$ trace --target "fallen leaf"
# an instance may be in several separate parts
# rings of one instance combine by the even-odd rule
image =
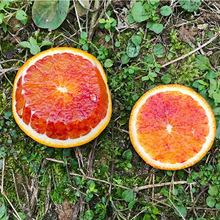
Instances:
[[[78,0],[76,3],[76,8],[78,15],[78,16],[82,16],[86,14],[88,11],[90,7],[90,1],[88,0]]]

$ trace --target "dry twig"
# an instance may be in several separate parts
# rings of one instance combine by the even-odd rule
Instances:
[[[16,215],[16,217],[18,220],[22,220],[19,215],[18,213],[8,198],[4,192],[1,192],[1,193],[5,198],[9,204]]]
[[[85,177],[87,179],[103,183],[110,185],[111,183],[107,181],[99,179],[98,179],[91,177],[86,176],[74,173],[70,173],[70,175],[75,176],[81,177]],[[129,190],[130,190],[130,188],[120,185],[112,183],[112,185],[122,188]]]
[[[88,176],[92,177],[93,175],[92,176],[93,164],[95,152],[95,149],[97,145],[97,138],[96,138],[90,152],[88,157],[87,170],[87,176]]]
[[[103,16],[105,14],[106,10],[110,4],[112,0],[108,0],[105,7],[102,11],[99,17],[96,21],[93,19],[95,19],[97,15],[94,15],[94,18],[93,18],[90,26],[89,37],[89,38],[87,39],[92,40],[93,34],[94,36],[95,29],[99,23],[99,21]],[[95,25],[93,22],[95,21]]]
[[[4,180],[5,164],[5,157],[1,154],[0,154],[3,159],[2,171],[1,186],[1,193],[5,198],[11,207],[15,214],[17,219],[20,220],[22,220],[19,215],[12,203],[10,201],[6,194],[5,195],[4,188]]]
[[[18,67],[11,67],[13,68],[1,69],[0,70],[0,76],[4,74],[5,73],[9,72],[16,71],[20,68]]]
[[[58,160],[51,158],[44,158],[49,161],[65,164],[64,163],[66,162]]]
[[[82,174],[85,175],[84,170],[83,172],[82,166],[84,169],[84,164],[82,155],[80,149],[77,147],[74,149],[76,157],[78,162],[79,168]]]
[[[21,204],[18,192],[17,185],[14,172],[13,171],[12,169],[12,174],[14,185],[17,198],[19,206],[21,207]]]
[[[192,54],[196,52],[202,48],[209,44],[213,41],[220,35],[220,31],[218,32],[208,41],[202,45],[201,45],[197,48],[190,52],[180,57],[179,57],[176,59],[164,64],[165,65],[160,66],[163,68],[180,60],[184,59]]]
[[[89,36],[88,39],[91,40],[92,40],[92,39],[94,32],[95,28],[94,26],[98,16],[98,10],[96,10],[94,14],[92,16],[90,24]],[[94,7],[96,9],[98,9],[100,6],[100,2],[99,0],[95,0]]]
[[[169,182],[156,184],[152,185],[148,185],[142,186],[137,188],[138,191],[151,188],[155,187],[159,187],[168,186],[172,184],[175,185],[181,184],[180,185],[188,184],[188,182],[186,181],[177,181],[175,182]],[[195,185],[193,184],[197,184],[194,182],[192,183],[191,184]]]
[[[173,200],[169,199],[170,202],[179,214],[182,218],[184,220],[186,220],[182,214],[172,201]]]
[[[187,184],[189,183],[186,181],[176,181],[178,182],[174,182],[172,183],[170,182],[157,184],[153,184],[139,187],[131,188],[120,185],[113,183],[111,184],[114,186],[116,186],[124,189],[137,191],[137,192],[142,190],[156,187],[160,187],[167,186],[171,184],[177,185],[178,184],[182,184],[180,185]],[[87,179],[93,180],[95,181],[104,183],[110,185],[111,183],[107,181],[91,177],[86,176],[79,174],[74,173],[70,173],[70,175],[75,176],[81,177],[85,177]],[[192,184],[196,184],[195,181],[194,183],[190,183]]]
[[[80,34],[82,32],[82,28],[81,25],[78,14],[76,7],[75,0],[73,0],[73,4],[75,9],[76,16],[79,27],[80,31]]]

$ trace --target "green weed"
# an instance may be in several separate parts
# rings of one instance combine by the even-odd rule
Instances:
[[[30,41],[23,41],[18,44],[18,46],[25,48],[28,48],[29,49],[31,54],[34,55],[40,52],[42,47],[47,46],[51,46],[52,44],[52,42],[45,40],[41,41],[38,35],[38,34],[37,30],[34,37],[30,37],[29,40]],[[37,41],[38,40],[40,41]]]

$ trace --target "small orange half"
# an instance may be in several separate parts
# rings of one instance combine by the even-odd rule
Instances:
[[[193,165],[202,159],[211,147],[215,138],[216,130],[216,124],[214,115],[212,109],[203,97],[190,88],[180,85],[162,85],[154,88],[145,93],[136,103],[132,110],[129,125],[129,132],[132,143],[135,149],[138,153],[146,162],[155,168],[169,170],[176,170],[185,168]]]
[[[60,48],[53,48],[40,53],[34,56],[25,63],[19,70],[15,78],[12,97],[12,108],[14,117],[17,123],[24,132],[32,138],[42,144],[53,147],[67,148],[82,145],[90,141],[99,135],[105,128],[110,121],[112,110],[112,105],[110,92],[108,87],[106,75],[100,63],[95,57],[88,53],[78,49],[72,48],[62,47]]]

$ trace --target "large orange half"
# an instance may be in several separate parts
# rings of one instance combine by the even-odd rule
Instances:
[[[111,95],[107,83],[107,79],[104,71],[98,60],[90,54],[81,50],[72,48],[60,47],[62,48],[53,48],[40,53],[28,60],[19,70],[15,78],[12,97],[12,106],[14,118],[22,130],[33,139],[47,146],[58,147],[64,148],[78,146],[87,143],[99,135],[107,125],[110,119],[112,111]]]
[[[211,108],[204,98],[190,88],[179,85],[162,85],[154,88],[145,93],[136,103],[132,110],[129,125],[129,132],[132,143],[135,149],[138,153],[146,162],[155,168],[169,170],[177,170],[191,166],[200,160],[201,160],[211,147],[215,138],[216,130],[216,124],[213,112]]]

